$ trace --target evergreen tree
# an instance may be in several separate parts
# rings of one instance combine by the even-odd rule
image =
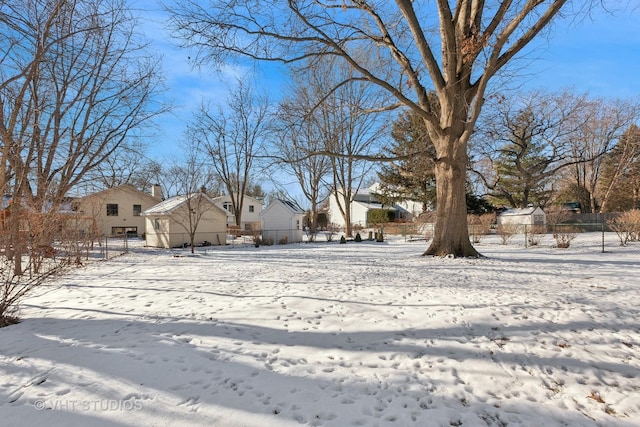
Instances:
[[[391,204],[406,200],[421,201],[425,212],[435,206],[436,197],[434,167],[435,149],[428,136],[424,121],[417,114],[410,112],[403,112],[393,124],[391,136],[393,140],[392,146],[387,148],[390,157],[399,159],[383,166],[378,174],[381,183],[379,196],[384,204]]]
[[[497,179],[490,192],[492,202],[497,205],[503,204],[516,208],[523,208],[531,204],[543,206],[547,204],[551,195],[551,190],[548,185],[549,178],[558,170],[553,167],[556,160],[543,133],[549,130],[547,123],[539,120],[533,110],[526,108],[504,123],[504,127],[497,136],[502,141],[497,151],[497,157],[494,163]]]

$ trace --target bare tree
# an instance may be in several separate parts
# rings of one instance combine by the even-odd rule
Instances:
[[[213,201],[208,197],[206,185],[211,182],[213,174],[208,165],[202,163],[201,154],[201,148],[198,141],[190,140],[183,146],[184,161],[180,163],[174,163],[168,170],[166,175],[170,178],[167,188],[177,194],[174,199],[184,203],[184,208],[171,211],[170,215],[185,231],[189,237],[191,252],[194,253],[195,239],[198,227],[206,212],[215,208]]]
[[[640,128],[633,123],[626,131],[606,159],[605,171],[600,184],[603,188],[600,212],[607,212],[613,209],[640,209]],[[627,200],[624,204],[620,199]]]
[[[424,119],[431,140],[436,149],[437,215],[434,237],[425,254],[436,255],[478,256],[469,239],[466,222],[465,184],[468,155],[467,146],[485,99],[489,82],[546,28],[567,2],[563,0],[546,1],[530,0],[491,2],[472,0],[425,2],[402,0],[376,2],[352,1],[319,2],[312,0],[294,0],[276,3],[253,0],[203,3],[183,0],[167,8],[172,12],[172,24],[185,46],[195,48],[197,61],[220,64],[233,55],[264,61],[280,61],[286,63],[330,57],[337,58],[352,67],[355,73],[350,79],[365,80],[381,87],[395,97],[397,103],[383,107],[406,106]],[[436,93],[439,108],[433,108],[428,96],[430,89]],[[345,84],[338,81],[335,86],[327,87],[328,93]]]
[[[328,156],[331,180],[332,196],[344,222],[347,236],[352,236],[351,203],[374,165],[367,159],[380,150],[380,145],[386,130],[383,116],[370,112],[384,103],[383,93],[375,86],[365,81],[353,79],[353,71],[342,63],[331,58],[326,58],[304,69],[302,78],[311,92],[311,109],[307,109],[306,115],[309,120],[313,120],[314,131],[319,139],[320,150],[309,151],[307,147],[296,147],[301,156]],[[337,87],[329,95],[324,94],[327,87]],[[341,86],[337,82],[345,82]]]
[[[322,126],[321,109],[315,109],[319,99],[317,92],[318,88],[313,85],[309,85],[306,79],[298,78],[294,76],[294,84],[291,95],[280,103],[277,115],[279,121],[275,147],[277,154],[276,164],[288,170],[295,178],[304,196],[310,203],[310,235],[314,236],[317,230],[317,216],[321,203],[327,198],[327,189],[326,180],[331,168],[330,158],[325,155],[307,155],[311,153],[324,151],[324,130]]]
[[[139,142],[135,142],[122,147],[106,158],[97,166],[95,170],[90,171],[85,177],[86,186],[92,185],[100,189],[111,188],[126,184],[132,185],[141,191],[148,190],[154,184],[158,182],[158,176],[161,174],[162,166],[158,161],[150,159],[145,155],[148,146]]]
[[[575,188],[584,188],[588,197],[589,212],[594,213],[598,212],[598,192],[605,169],[607,155],[615,146],[624,146],[623,136],[628,129],[630,123],[635,123],[640,116],[640,105],[631,101],[598,99],[590,103],[587,120],[584,120],[575,141],[574,148],[575,156],[582,160],[571,168],[571,174]],[[606,190],[600,203],[606,209]]]
[[[374,105],[379,98],[370,92],[367,84],[355,81],[344,85],[335,91],[322,105],[324,127],[326,131],[324,143],[330,159],[333,182],[332,195],[345,223],[345,233],[348,237],[353,235],[351,204],[367,177],[373,166],[371,162],[362,158],[369,156],[375,150],[386,130],[384,123],[380,123],[376,116],[366,112],[368,106]]]
[[[485,110],[480,126],[471,143],[477,166],[472,169],[483,181],[494,201],[516,208],[523,208],[532,203],[544,207],[551,198],[554,183],[558,180],[558,172],[570,166],[587,160],[586,153],[580,153],[574,148],[579,145],[580,132],[590,120],[591,106],[585,95],[575,95],[568,91],[557,94],[549,94],[538,91],[510,97],[494,97]]]
[[[245,80],[238,80],[238,84],[229,97],[225,105],[218,105],[215,109],[203,104],[195,116],[193,122],[188,126],[189,138],[203,142],[200,147],[208,156],[210,163],[218,176],[224,184],[231,199],[232,211],[235,216],[236,226],[241,225],[244,196],[252,185],[251,176],[254,170],[257,157],[262,153],[264,143],[268,133],[269,103],[266,97],[255,96],[252,89]]]
[[[312,228],[315,228],[315,217],[320,201],[320,194],[328,174],[334,199],[346,226],[347,235],[351,235],[351,202],[373,164],[362,159],[378,149],[376,145],[385,131],[377,115],[369,112],[382,102],[380,91],[366,82],[350,81],[327,95],[325,90],[340,81],[348,81],[351,70],[335,60],[328,58],[299,71],[295,76],[294,96],[281,104],[283,112],[288,122],[286,135],[293,144],[280,144],[286,154],[287,162],[303,187],[303,191],[312,204]]]
[[[146,125],[165,108],[155,104],[155,96],[161,88],[159,64],[136,35],[136,21],[122,0],[104,1],[98,0],[74,1],[17,0],[3,3],[0,13],[0,108],[1,167],[0,180],[5,190],[9,188],[13,198],[10,233],[17,238],[24,209],[55,212],[69,190],[82,181],[86,174],[128,142],[142,135]],[[15,258],[16,274],[20,275],[20,255]],[[18,253],[24,252],[25,248],[19,246],[11,248]]]

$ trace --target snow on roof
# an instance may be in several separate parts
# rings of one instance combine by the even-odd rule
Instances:
[[[512,216],[529,215],[533,214],[536,210],[540,209],[541,210],[539,207],[528,207],[526,208],[514,208],[508,209],[502,212],[500,215],[505,216]]]
[[[355,200],[351,203],[353,204],[357,204],[362,206],[368,209],[382,209],[392,211],[396,211],[399,210],[395,207],[387,205],[384,205],[380,203],[368,203],[360,201]]]
[[[287,200],[281,199],[276,199],[285,205],[287,207],[294,213],[299,213],[303,214],[304,210],[298,206],[295,202]]]
[[[201,195],[213,205],[214,201],[204,194],[200,193],[192,193],[188,195],[181,195],[172,197],[159,203],[144,211],[141,215],[166,215],[171,213],[180,206],[184,204],[189,200],[196,196]]]

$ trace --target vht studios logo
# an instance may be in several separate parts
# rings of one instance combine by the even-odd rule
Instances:
[[[142,402],[137,400],[117,400],[107,399],[85,400],[36,400],[33,404],[36,410],[48,410],[71,411],[137,411],[143,408]]]

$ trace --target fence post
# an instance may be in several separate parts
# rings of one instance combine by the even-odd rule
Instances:
[[[602,248],[601,252],[604,253],[605,253],[605,225],[603,219],[604,218],[601,218],[601,222],[602,240]]]
[[[106,235],[104,235],[105,245],[105,259],[107,260],[109,259],[108,252],[108,239]]]
[[[525,224],[524,225],[524,232],[525,248],[529,247],[528,246],[528,241],[527,226],[529,225]]]

